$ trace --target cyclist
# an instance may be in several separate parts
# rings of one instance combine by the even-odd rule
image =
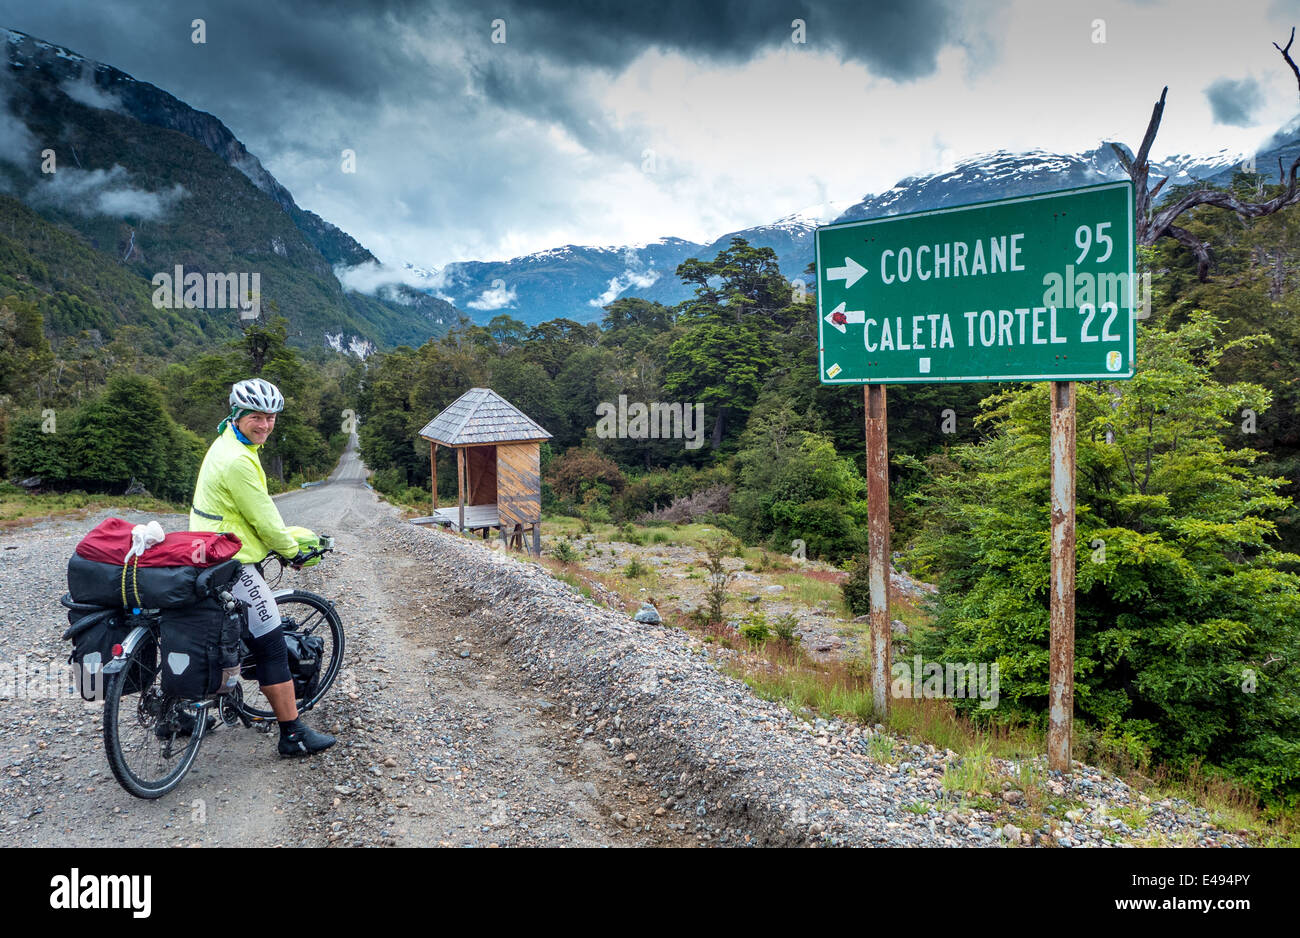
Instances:
[[[280,726],[279,753],[283,756],[309,755],[329,747],[336,741],[333,736],[313,730],[299,719],[280,615],[270,588],[255,566],[274,551],[298,570],[304,558],[297,540],[287,529],[269,493],[258,453],[274,427],[277,414],[285,404],[279,389],[263,379],[253,378],[234,383],[229,398],[231,413],[218,425],[218,436],[208,450],[199,473],[189,521],[190,531],[229,531],[240,538],[242,546],[235,558],[244,562],[240,576],[231,593],[247,603],[247,624],[260,686],[275,714]]]

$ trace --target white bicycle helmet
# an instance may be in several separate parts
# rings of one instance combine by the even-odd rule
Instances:
[[[229,400],[230,404],[246,410],[267,413],[277,413],[283,410],[284,399],[278,388],[269,382],[259,378],[241,380],[233,385]]]

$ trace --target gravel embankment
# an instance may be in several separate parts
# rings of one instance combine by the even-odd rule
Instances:
[[[992,846],[1014,842],[1072,846],[1132,845],[1162,834],[1170,842],[1209,846],[1243,844],[1244,837],[1212,827],[1204,811],[1176,798],[1153,803],[1121,781],[1084,766],[1067,778],[1046,776],[1046,797],[1056,802],[1054,820],[1035,832],[1008,828],[1020,799],[1014,790],[990,793],[1005,809],[960,808],[956,799],[943,797],[941,783],[945,766],[958,760],[955,753],[896,742],[892,765],[869,757],[873,729],[831,721],[808,723],[778,704],[758,699],[746,685],[716,670],[717,652],[681,630],[638,624],[626,615],[592,604],[535,565],[523,563],[444,533],[395,523],[383,529],[383,537],[429,566],[441,582],[446,604],[502,646],[516,669],[566,710],[576,735],[597,739],[650,783],[662,802],[654,812],[676,814],[678,829],[714,843],[916,846]],[[1014,766],[998,759],[997,766],[1009,775]]]

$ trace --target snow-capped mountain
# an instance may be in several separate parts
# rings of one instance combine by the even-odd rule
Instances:
[[[913,212],[1123,179],[1127,176],[1109,143],[1080,154],[1059,154],[1038,150],[1021,153],[999,151],[972,156],[941,172],[905,178],[889,189],[854,202],[829,202],[784,216],[771,223],[728,233],[707,244],[666,237],[646,246],[592,247],[568,245],[500,262],[464,262],[427,272],[432,292],[469,313],[482,324],[503,313],[532,324],[560,316],[587,323],[602,318],[603,306],[620,296],[637,296],[672,305],[692,295],[675,275],[676,267],[690,256],[710,260],[736,237],[774,249],[785,277],[813,281],[807,269],[814,257],[814,231],[827,223]],[[1243,155],[1222,151],[1207,156],[1177,155],[1151,164],[1150,185],[1168,176],[1165,191],[1197,179],[1225,183],[1242,165]],[[1300,127],[1284,128],[1256,161],[1261,175],[1277,177],[1276,157],[1280,153],[1287,165],[1300,153]]]

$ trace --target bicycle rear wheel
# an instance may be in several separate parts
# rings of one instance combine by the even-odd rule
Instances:
[[[113,675],[106,688],[104,718],[105,749],[112,772],[122,786],[131,794],[142,799],[156,799],[174,789],[193,765],[206,730],[206,710],[193,701],[182,700],[161,691],[161,657],[158,643],[151,633],[133,649],[123,670]],[[182,735],[186,727],[192,731],[189,736]]]
[[[341,620],[332,604],[323,597],[303,590],[296,590],[277,598],[276,602],[285,631],[296,631],[305,635],[318,635],[325,641],[321,656],[320,677],[314,690],[309,696],[296,700],[300,713],[311,709],[323,698],[332,685],[341,667],[345,641]],[[256,679],[242,678],[242,709],[249,718],[255,720],[274,720],[275,716]],[[250,655],[244,659],[242,670],[250,674],[255,663]]]

